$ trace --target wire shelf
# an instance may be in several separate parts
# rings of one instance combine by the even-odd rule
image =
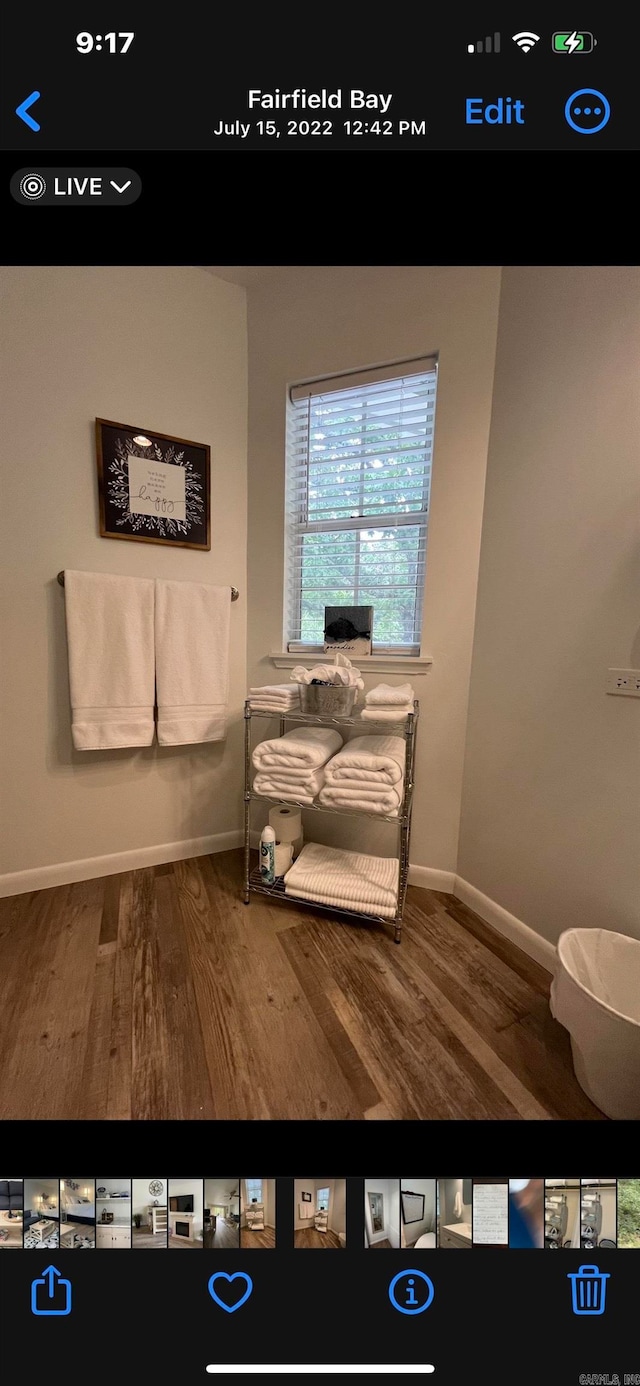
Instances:
[[[355,920],[365,920],[395,927],[395,943],[400,943],[402,922],[408,879],[415,740],[415,731],[419,713],[418,699],[414,700],[413,709],[397,722],[390,722],[384,719],[363,718],[361,710],[346,716],[324,713],[305,713],[300,710],[258,710],[251,707],[250,699],[246,699],[244,707],[245,729],[244,855],[244,900],[248,905],[251,893],[258,893],[272,898],[309,906],[313,909]],[[280,878],[270,887],[263,883],[259,867],[250,871],[251,805],[253,801],[271,804],[295,805],[305,812],[364,818],[395,825],[397,832],[399,876],[395,913],[391,916],[330,905],[320,901],[304,901],[285,893],[284,878]],[[374,728],[403,737],[406,745],[406,761],[402,803],[395,815],[375,813],[369,810],[300,803],[292,797],[286,798],[256,794],[252,788],[251,759],[251,724],[254,717],[266,721],[279,720],[281,736],[287,723],[357,728],[369,734]]]
[[[310,714],[295,710],[278,711],[253,709],[248,699],[245,703],[245,717],[273,720],[281,718],[288,721],[293,721],[305,725],[327,725],[360,727],[366,734],[373,726],[384,727],[388,734],[398,733],[404,735],[407,724],[413,722],[415,728],[419,715],[419,706],[417,700],[414,701],[413,711],[407,713],[404,719],[393,722],[383,719],[362,718],[362,710],[344,716],[325,714]]]
[[[408,788],[408,809],[406,814],[386,815],[362,809],[352,809],[321,805],[315,802],[310,803],[301,803],[292,797],[286,798],[260,795],[252,791],[247,796],[249,801],[253,801],[299,807],[301,810],[341,816],[364,817],[372,820],[391,823],[397,826],[408,823],[413,789],[413,785]]]
[[[394,916],[383,916],[378,914],[348,909],[319,902],[306,900],[286,893],[284,881],[284,877],[278,877],[272,886],[265,885],[261,877],[259,865],[251,871],[249,878],[249,888],[252,892],[278,899],[297,906],[304,906],[313,910],[320,910],[355,920],[376,922],[388,926],[396,921]]]

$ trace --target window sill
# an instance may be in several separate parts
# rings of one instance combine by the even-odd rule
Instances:
[[[368,672],[403,672],[418,676],[425,675],[434,661],[431,656],[408,656],[373,654],[369,656],[356,656],[353,663],[364,674]],[[311,668],[316,664],[331,661],[331,657],[321,652],[307,653],[271,652],[269,657],[276,668],[286,669],[300,665]]]

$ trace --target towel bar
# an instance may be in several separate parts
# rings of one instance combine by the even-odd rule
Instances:
[[[239,597],[239,591],[236,587],[232,586],[230,590],[231,590],[231,601],[236,601]],[[57,580],[60,585],[64,588],[64,569],[57,573]]]

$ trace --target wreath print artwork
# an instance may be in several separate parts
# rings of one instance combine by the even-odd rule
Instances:
[[[135,533],[143,529],[154,531],[159,537],[174,536],[181,533],[187,536],[196,524],[202,523],[204,516],[203,486],[194,473],[192,461],[184,461],[184,450],[178,453],[171,443],[164,454],[159,443],[153,443],[152,448],[144,447],[134,442],[133,438],[118,438],[116,442],[116,457],[109,465],[108,493],[112,504],[123,512],[121,518],[116,521],[119,526],[128,522]],[[154,457],[159,463],[183,466],[185,473],[185,495],[186,513],[185,520],[173,519],[168,514],[148,515],[132,513],[129,508],[129,455],[147,459]]]
[[[210,445],[153,432],[131,425],[97,418],[96,423],[96,443],[100,513],[100,535],[106,537],[210,550]]]

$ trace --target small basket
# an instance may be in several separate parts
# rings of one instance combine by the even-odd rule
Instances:
[[[337,684],[332,685],[312,684],[304,684],[299,684],[301,709],[303,713],[322,715],[341,716],[349,716],[353,712],[358,690],[352,686]]]

